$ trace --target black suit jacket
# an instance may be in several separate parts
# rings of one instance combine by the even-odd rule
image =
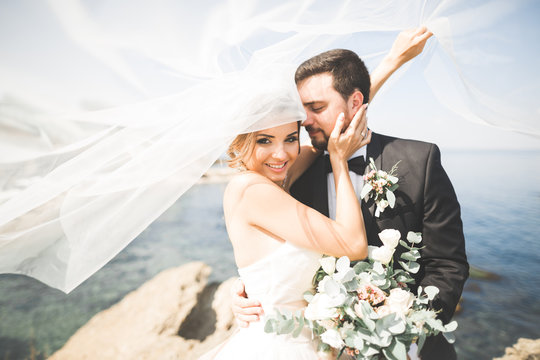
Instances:
[[[417,286],[435,285],[441,291],[432,304],[434,308],[442,310],[439,316],[445,323],[450,321],[460,298],[464,284],[468,276],[468,269],[459,203],[452,185],[441,164],[439,150],[436,145],[418,141],[400,139],[373,133],[371,141],[367,149],[367,158],[373,158],[377,168],[388,171],[400,160],[397,172],[399,188],[395,192],[397,205],[392,209],[388,207],[378,218],[374,216],[376,206],[372,200],[368,202],[362,201],[362,208],[369,245],[382,246],[378,233],[385,229],[398,229],[404,239],[409,231],[422,232],[424,249],[419,260],[421,268],[415,278],[416,282],[415,291]],[[291,187],[291,193],[296,199],[328,216],[327,176],[322,155],[312,165]],[[421,354],[423,360],[438,359],[457,359],[453,347],[441,335],[427,339]],[[396,265],[403,248],[399,245],[394,256]]]

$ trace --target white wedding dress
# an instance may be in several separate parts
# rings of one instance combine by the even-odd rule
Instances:
[[[312,288],[312,279],[319,266],[321,255],[315,252],[297,247],[289,243],[285,242],[270,254],[248,266],[238,269],[241,278],[244,283],[246,291],[250,299],[256,299],[260,301],[266,315],[272,315],[275,309],[296,311],[306,306],[303,295],[308,290]],[[265,333],[264,328],[266,321],[263,315],[260,321],[250,323],[249,328],[241,328],[217,350],[205,355],[202,359],[213,359],[217,360],[232,359],[286,359],[311,360],[318,359],[317,348],[317,342],[312,338],[311,331],[306,328],[296,339],[289,335],[277,335],[273,333]]]

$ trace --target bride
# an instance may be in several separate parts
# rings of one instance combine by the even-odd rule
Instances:
[[[358,110],[349,125],[345,123],[344,114],[340,113],[328,142],[329,157],[335,182],[336,200],[336,214],[335,221],[289,196],[290,185],[309,167],[318,153],[310,146],[299,147],[300,121],[290,123],[237,136],[229,148],[230,165],[244,170],[234,177],[227,186],[224,196],[224,210],[226,226],[233,248],[238,271],[250,299],[256,299],[266,313],[272,313],[273,309],[295,311],[304,307],[303,293],[310,288],[313,275],[319,266],[321,253],[338,257],[347,256],[352,260],[364,259],[367,255],[367,239],[361,208],[351,181],[347,160],[359,149],[370,142],[372,132],[367,129],[366,104],[357,104]],[[268,334],[264,332],[264,320],[252,324],[247,328],[242,328],[225,343],[202,358],[227,359],[252,358],[261,359],[318,359],[317,347],[308,328],[296,339],[288,335]],[[374,73],[371,89],[375,92],[397,67],[420,52],[431,34],[424,27],[415,31],[401,34],[389,55],[390,59],[401,59],[395,66],[380,66]],[[397,57],[394,53],[399,50],[408,55]]]

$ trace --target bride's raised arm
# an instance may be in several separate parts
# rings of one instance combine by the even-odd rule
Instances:
[[[374,97],[382,86],[391,75],[404,64],[418,55],[422,52],[427,41],[433,34],[424,26],[414,29],[403,30],[397,37],[388,53],[374,71],[371,72],[370,77],[371,84],[370,89],[370,102]]]
[[[424,25],[418,28],[405,30],[399,33],[389,52],[383,59],[376,69],[371,72],[370,77],[370,100],[371,102],[382,86],[395,71],[422,52],[428,39],[433,35]],[[321,152],[310,145],[301,146],[300,153],[295,163],[288,172],[287,187],[290,187],[309,167]]]

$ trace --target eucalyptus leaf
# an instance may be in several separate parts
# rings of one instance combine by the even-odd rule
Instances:
[[[372,189],[372,187],[370,183],[368,182],[366,182],[363,187],[360,194],[360,198],[363,199],[367,196]]]
[[[368,317],[369,316],[364,316],[364,318],[362,318],[362,320],[368,330],[372,332],[373,331],[375,330],[375,326],[376,326],[375,322]]]
[[[425,333],[423,332],[421,332],[417,341],[418,351],[417,349],[418,353],[419,353],[423,347],[426,339],[427,337]]]
[[[364,346],[364,341],[361,336],[357,336],[353,337],[353,347],[357,349],[362,349]]]
[[[412,248],[410,252],[412,255],[418,258],[422,257],[421,256],[419,251],[418,248]]]
[[[324,292],[330,296],[330,297],[334,297],[340,293],[340,286],[336,281],[331,278],[328,278],[328,280],[324,282]]]
[[[443,332],[443,335],[450,344],[453,344],[455,341],[455,337],[454,333],[450,332]]]
[[[291,333],[294,329],[294,320],[292,319],[286,319],[288,320],[283,320],[279,322],[277,332],[278,335],[283,334],[287,334]]]
[[[396,322],[389,326],[388,329],[391,333],[395,335],[398,334],[402,334],[406,329],[406,325],[404,321],[400,319]]]
[[[401,342],[395,339],[394,340],[387,348],[383,348],[383,353],[387,359],[395,360],[399,360],[406,359],[407,357],[406,349],[405,345]]]
[[[276,320],[270,319],[266,321],[265,325],[264,330],[266,333],[270,333],[274,332],[275,325],[275,321]]]
[[[356,274],[360,274],[360,273],[365,271],[370,268],[370,264],[367,262],[361,261],[356,264],[355,264],[353,268]]]
[[[376,274],[384,275],[385,273],[385,271],[383,265],[379,262],[375,261],[373,265],[373,272]]]
[[[405,263],[400,261],[399,263],[402,265],[405,270],[411,273],[415,274],[419,271],[420,267],[420,266],[417,262],[413,262]]]
[[[439,289],[435,286],[427,286],[423,289],[426,294],[429,300],[433,300],[435,296],[439,293]]]
[[[391,190],[390,191],[394,192],[399,186],[397,183],[395,183],[387,189]]]
[[[293,331],[292,336],[293,337],[295,338],[298,337],[303,329],[304,325],[304,320],[303,316],[300,316],[298,319],[298,327]]]
[[[453,321],[445,325],[445,332],[451,332],[456,330],[458,326],[458,323],[455,321]]]
[[[437,330],[444,333],[445,329],[441,321],[441,320],[434,318],[427,318],[425,321],[431,328]]]
[[[400,180],[396,177],[392,175],[388,175],[387,177],[389,181],[395,184]]]
[[[405,242],[406,241],[400,240],[399,239],[399,244],[406,248],[410,250],[411,248],[412,247]]]
[[[409,261],[415,261],[419,258],[417,257],[413,256],[411,252],[405,252],[401,254],[400,258]]]
[[[390,208],[394,208],[396,200],[396,198],[393,192],[388,189],[386,191],[386,195],[388,203],[390,207]]]
[[[409,231],[407,235],[407,240],[412,243],[417,244],[421,242],[422,240],[422,234],[419,232],[415,232]]]

